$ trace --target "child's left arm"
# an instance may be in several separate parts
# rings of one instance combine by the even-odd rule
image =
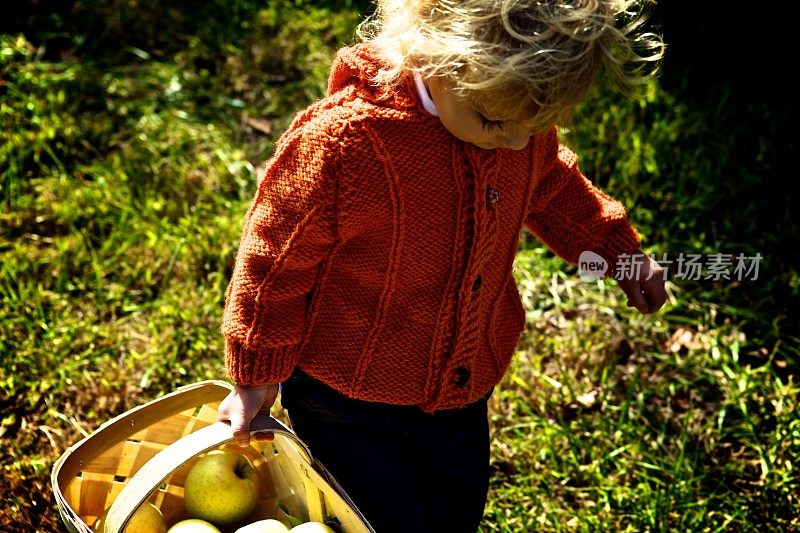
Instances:
[[[613,276],[619,259],[626,256],[639,267],[626,275],[617,276],[619,285],[628,298],[628,305],[644,313],[653,313],[662,307],[666,299],[663,270],[655,261],[641,251],[638,233],[628,221],[624,206],[594,186],[579,170],[575,154],[558,143],[556,128],[538,141],[537,158],[541,167],[534,170],[535,185],[525,225],[555,253],[571,263],[577,263],[582,252],[591,251],[603,257],[609,265],[608,276]]]

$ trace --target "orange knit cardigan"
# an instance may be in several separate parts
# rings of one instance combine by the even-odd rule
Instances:
[[[575,263],[582,250],[593,250],[613,262],[618,254],[634,252],[639,246],[638,234],[626,220],[624,207],[594,187],[579,171],[574,154],[558,144],[556,131],[532,138],[526,150],[483,150],[455,138],[419,102],[411,76],[390,93],[368,81],[383,64],[373,45],[361,44],[339,50],[331,73],[327,96],[300,113],[277,143],[247,214],[232,278],[227,291],[223,327],[226,342],[226,367],[232,381],[246,385],[282,382],[297,367],[347,396],[370,401],[417,405],[427,411],[459,407],[483,397],[503,377],[526,319],[511,272],[521,229],[525,226],[562,258]]]

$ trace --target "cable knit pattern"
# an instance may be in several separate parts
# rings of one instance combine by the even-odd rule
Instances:
[[[526,320],[511,272],[521,228],[526,225],[556,253],[574,263],[582,250],[592,249],[610,260],[639,248],[638,236],[626,219],[624,208],[585,180],[571,151],[559,146],[556,132],[533,138],[526,150],[483,150],[454,138],[419,102],[411,75],[390,92],[368,81],[382,64],[379,51],[369,43],[341,49],[332,68],[327,96],[299,114],[277,144],[246,217],[234,271],[227,292],[223,324],[227,372],[235,382],[247,385],[282,382],[296,366],[346,395],[364,400],[420,406],[427,411],[460,407],[485,395],[503,376]]]

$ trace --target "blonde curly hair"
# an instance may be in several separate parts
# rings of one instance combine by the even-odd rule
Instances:
[[[359,37],[380,45],[392,67],[379,73],[374,81],[389,86],[411,72],[419,72],[425,77],[443,77],[456,96],[493,118],[502,119],[521,116],[532,117],[526,124],[537,132],[568,123],[575,106],[584,100],[600,74],[628,94],[654,74],[663,54],[664,44],[659,36],[641,31],[651,0],[377,0],[377,12],[359,26]]]

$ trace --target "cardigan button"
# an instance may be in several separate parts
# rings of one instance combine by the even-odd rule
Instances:
[[[499,199],[499,193],[493,187],[488,187],[486,191],[486,195],[487,207],[489,209],[493,209],[496,204],[498,203]]]
[[[474,280],[472,287],[472,291],[475,292],[479,290],[481,288],[482,284],[482,276],[478,274]]]
[[[463,386],[467,384],[470,378],[471,373],[467,368],[463,367],[457,367],[454,372],[455,376],[454,383],[459,386]]]

